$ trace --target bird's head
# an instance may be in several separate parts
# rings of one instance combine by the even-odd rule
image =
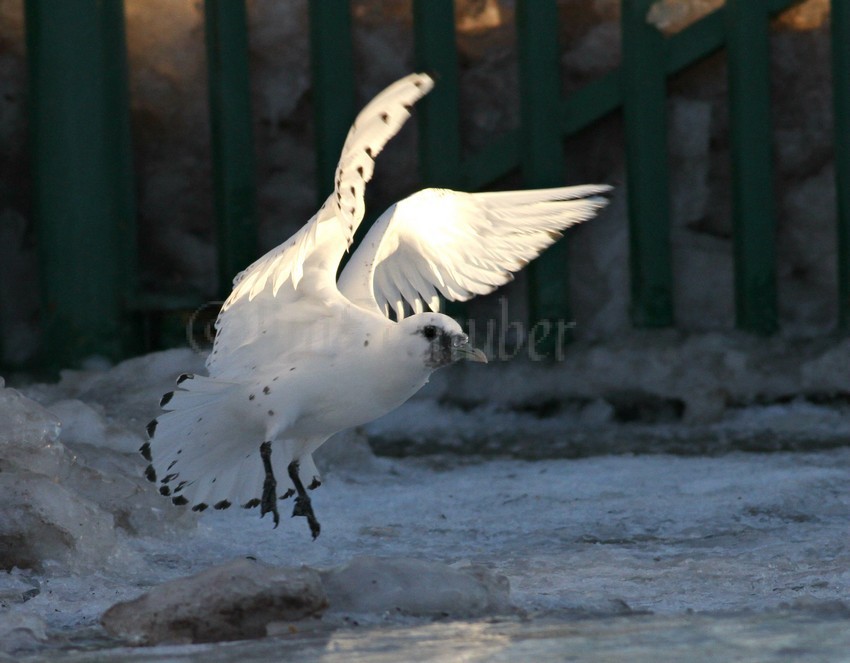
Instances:
[[[399,333],[407,339],[405,344],[409,355],[422,357],[425,366],[433,370],[446,366],[462,359],[486,363],[487,357],[482,351],[471,346],[467,336],[456,321],[445,315],[431,312],[417,314],[404,319],[399,324]]]

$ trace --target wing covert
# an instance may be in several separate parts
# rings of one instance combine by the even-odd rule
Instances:
[[[513,275],[558,239],[566,228],[591,218],[608,202],[602,195],[612,189],[606,185],[585,185],[572,187],[506,192],[464,193],[441,189],[425,189],[393,205],[374,224],[340,276],[338,289],[356,305],[385,312],[391,307],[399,320],[405,316],[406,303],[415,313],[427,308],[439,311],[439,294],[452,301],[465,301],[477,295],[486,294],[511,280]]]

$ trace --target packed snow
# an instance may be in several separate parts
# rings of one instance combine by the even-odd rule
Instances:
[[[0,652],[10,658],[68,655],[79,649],[138,660],[172,651],[162,645],[142,650],[116,649],[132,643],[201,641],[210,637],[150,637],[119,626],[141,623],[140,601],[165,614],[181,582],[196,581],[233,605],[256,606],[270,601],[226,580],[233,569],[269,568],[267,577],[308,574],[316,599],[304,615],[235,611],[254,619],[233,637],[312,638],[323,632],[323,646],[366,647],[356,628],[399,648],[402,637],[460,642],[464,623],[470,645],[498,642],[515,652],[550,637],[578,646],[593,623],[599,638],[623,638],[622,628],[637,633],[677,631],[684,640],[736,624],[751,638],[769,628],[829,649],[841,641],[831,625],[850,614],[850,515],[847,389],[839,368],[848,363],[848,343],[801,348],[747,348],[748,341],[664,338],[637,348],[579,348],[560,365],[494,364],[488,373],[471,366],[442,375],[396,414],[331,440],[318,456],[325,484],[312,494],[323,532],[314,543],[302,518],[285,518],[277,530],[251,510],[195,514],[173,505],[142,477],[145,463],[136,451],[159,399],[181,372],[202,371],[203,358],[185,349],[135,358],[114,367],[64,372],[58,383],[0,387],[0,479],[5,503],[0,513]],[[688,416],[698,383],[726,394],[697,418]],[[210,657],[209,645],[184,644],[176,658]],[[656,379],[622,377],[636,366],[656,367]],[[594,387],[569,388],[590,376],[591,365],[600,370]],[[238,655],[262,661],[263,640]],[[719,361],[730,370],[718,377],[704,366]],[[586,624],[565,632],[563,624]],[[104,617],[124,613],[124,622]]]

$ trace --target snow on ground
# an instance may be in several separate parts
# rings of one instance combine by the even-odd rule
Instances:
[[[328,443],[324,451],[325,484],[313,494],[323,534],[313,543],[304,519],[285,517],[277,530],[251,510],[194,515],[171,505],[140,477],[144,462],[128,451],[142,442],[141,430],[177,373],[200,369],[201,360],[187,351],[172,351],[131,360],[109,370],[66,372],[59,384],[0,390],[0,477],[8,503],[0,513],[0,556],[8,571],[0,575],[0,651],[12,656],[53,654],[79,646],[115,647],[99,625],[100,616],[115,603],[133,599],[155,586],[247,556],[275,566],[331,569],[376,556],[416,574],[405,558],[444,563],[456,569],[482,567],[509,580],[511,606],[535,628],[591,618],[605,624],[622,615],[636,629],[642,612],[673,621],[689,614],[800,614],[829,609],[845,618],[850,604],[850,493],[850,448],[835,445],[848,428],[842,403],[820,404],[805,396],[746,406],[737,398],[710,422],[686,423],[654,400],[655,421],[618,422],[624,404],[600,391],[594,398],[528,407],[496,398],[470,404],[451,398],[440,383],[396,413],[364,429],[386,448],[395,437],[400,448],[423,454],[434,440],[453,435],[458,450],[478,438],[477,456],[443,453],[406,458],[374,457],[356,433]],[[619,441],[651,437],[686,442],[688,429],[707,438],[795,440],[795,452],[757,453],[733,451],[719,455],[624,454],[567,459],[526,452],[577,430],[588,440],[616,435]],[[347,617],[371,628],[412,629],[427,639],[425,623],[379,608]],[[347,621],[332,604],[323,622],[336,630]],[[353,576],[342,582],[358,593],[366,592]],[[516,370],[525,379],[535,379],[534,370],[522,365]],[[448,379],[452,386],[471,381],[468,374]],[[511,392],[529,391],[534,385],[525,383]],[[199,645],[181,652],[208,652]],[[562,447],[569,457],[579,447]],[[500,440],[488,453],[487,440]],[[484,386],[469,389],[480,398]]]

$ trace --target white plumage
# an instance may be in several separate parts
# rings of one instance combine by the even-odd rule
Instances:
[[[411,106],[434,86],[429,76],[414,73],[389,86],[362,110],[349,131],[336,172],[334,192],[301,230],[240,273],[216,323],[216,339],[207,363],[210,376],[180,376],[176,390],[162,397],[163,414],[148,425],[149,441],[140,450],[151,463],[146,473],[176,504],[189,504],[194,509],[261,506],[261,513],[272,512],[277,523],[276,498],[297,495],[293,515],[307,516],[315,538],[320,531],[305,489],[321,483],[311,455],[334,432],[370,421],[394,409],[421,388],[434,370],[462,358],[486,362],[483,353],[470,347],[457,322],[439,313],[439,295],[458,302],[496,289],[553,242],[565,228],[590,218],[607,202],[599,196],[611,187],[594,185],[537,190],[470,194],[440,189],[425,189],[391,206],[374,224],[336,282],[337,267],[364,216],[364,189],[374,170],[374,159],[410,115]],[[291,487],[280,496],[275,481],[288,475]],[[391,308],[397,321],[386,317]]]

